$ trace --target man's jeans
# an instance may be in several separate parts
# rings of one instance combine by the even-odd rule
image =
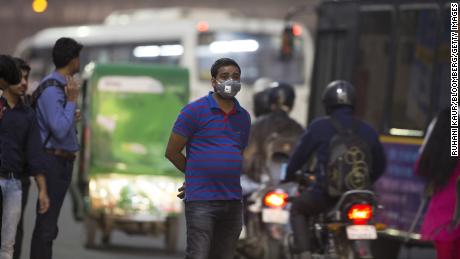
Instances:
[[[22,195],[21,214],[20,219],[17,228],[16,237],[15,241],[13,258],[16,259],[20,259],[21,257],[22,245],[24,233],[24,225],[23,221],[24,217],[24,212],[27,204],[29,191],[30,189],[31,182],[29,177],[22,177],[20,181],[21,181],[22,187]]]
[[[1,232],[1,238],[0,259],[11,259],[13,255],[16,232],[21,213],[21,208],[22,192],[21,181],[17,179],[10,179],[0,178],[0,185],[2,193],[3,199],[2,225]]]
[[[185,201],[185,211],[187,230],[187,238],[186,259],[232,259],[240,233],[242,229],[243,215],[243,208],[242,201]]]
[[[52,259],[52,249],[53,241],[58,237],[58,220],[61,208],[67,191],[71,182],[73,166],[73,161],[64,159],[50,154],[46,154],[47,172],[45,175],[47,186],[48,195],[50,200],[50,206],[47,212],[43,214],[37,214],[34,230],[32,236],[30,259]]]

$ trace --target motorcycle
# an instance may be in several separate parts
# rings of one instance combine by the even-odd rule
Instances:
[[[377,224],[373,221],[375,212],[378,209],[376,195],[370,190],[351,190],[342,194],[337,203],[329,210],[310,218],[309,228],[304,230],[313,233],[311,238],[312,256],[313,259],[373,259],[370,249],[370,241],[377,239],[377,232],[382,226]],[[287,241],[290,259],[296,259],[300,257],[293,252],[294,246],[292,232],[286,237]],[[305,182],[309,182],[314,181],[314,176],[307,174]],[[285,197],[288,203],[292,201],[296,196]]]
[[[288,204],[284,198],[284,192],[277,192],[275,187],[280,185],[280,172],[285,170],[286,165],[295,145],[297,138],[293,137],[283,137],[274,135],[267,139],[266,143],[267,156],[268,158],[265,164],[265,169],[261,176],[261,183],[257,185],[253,184],[250,193],[245,199],[245,223],[243,236],[240,240],[237,250],[238,254],[237,258],[243,258],[250,259],[254,258],[273,259],[281,259],[286,258],[285,242],[285,237],[288,232],[289,211],[288,208],[283,208]],[[283,188],[295,190],[296,184],[290,183],[288,184],[282,184]],[[243,184],[243,190],[245,189]]]

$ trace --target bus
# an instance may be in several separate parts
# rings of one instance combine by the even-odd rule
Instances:
[[[81,64],[92,62],[100,63],[126,62],[146,64],[157,64],[176,65],[190,70],[190,100],[196,99],[206,94],[211,89],[210,80],[210,67],[215,60],[221,57],[229,57],[235,59],[242,68],[242,90],[238,96],[238,100],[248,111],[252,111],[252,97],[255,83],[260,79],[268,78],[274,81],[282,81],[295,85],[297,101],[292,115],[304,126],[306,122],[307,104],[311,71],[313,60],[313,42],[310,32],[299,24],[293,24],[291,36],[286,39],[281,36],[286,23],[282,20],[243,17],[240,13],[228,10],[200,8],[161,8],[118,11],[107,16],[103,23],[99,24],[51,28],[45,29],[24,40],[19,44],[15,54],[30,62],[32,69],[30,77],[32,91],[43,76],[54,68],[51,59],[51,48],[59,37],[72,37],[84,45],[81,55]],[[280,50],[285,39],[290,42],[289,58],[285,58]]]
[[[325,113],[322,106],[321,95],[327,84],[332,80],[345,79],[355,84],[357,98],[356,115],[369,123],[379,132],[387,157],[387,167],[385,173],[376,183],[375,187],[382,209],[376,212],[379,221],[387,226],[386,230],[379,234],[379,241],[375,254],[376,258],[397,258],[401,244],[425,246],[430,244],[420,241],[419,229],[427,199],[423,180],[415,175],[413,170],[427,126],[439,110],[448,105],[449,77],[450,2],[444,1],[414,1],[410,0],[398,1],[388,0],[366,1],[354,0],[350,1],[323,1],[318,8],[318,20],[315,41],[315,55],[308,115],[309,121]]]

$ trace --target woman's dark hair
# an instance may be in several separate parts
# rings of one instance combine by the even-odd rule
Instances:
[[[0,78],[5,80],[9,85],[15,85],[19,83],[21,79],[21,72],[16,65],[12,57],[7,55],[0,55]]]
[[[227,66],[231,65],[237,67],[240,73],[241,73],[241,69],[239,65],[233,59],[227,58],[221,58],[217,60],[216,60],[212,66],[211,69],[211,74],[212,78],[215,78],[217,76],[218,72],[218,70],[220,67]]]
[[[73,59],[78,57],[80,54],[80,52],[83,47],[83,45],[75,41],[74,39],[64,37],[57,40],[53,48],[52,53],[53,63],[55,64],[56,68],[61,68],[67,66]]]
[[[418,174],[427,178],[428,181],[435,184],[435,186],[442,186],[446,184],[455,168],[459,157],[452,157],[450,153],[450,109],[446,108],[441,111],[438,116],[435,124],[422,152],[418,167]]]

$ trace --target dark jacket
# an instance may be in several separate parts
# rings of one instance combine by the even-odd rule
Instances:
[[[2,114],[0,120],[0,173],[14,173],[16,177],[21,177],[25,175],[24,169],[27,165],[29,175],[34,175],[45,172],[44,161],[45,156],[43,147],[41,142],[39,130],[36,118],[33,109],[25,105],[20,100],[12,110],[8,105],[7,101],[4,97],[0,97],[0,107]]]
[[[303,131],[303,127],[293,119],[284,111],[276,111],[260,117],[253,123],[249,137],[249,143],[245,154],[244,173],[253,181],[259,182],[265,162],[267,158],[266,147],[268,139],[274,136],[273,134],[277,134],[276,137],[286,137],[299,138]]]
[[[327,161],[329,156],[329,149],[330,141],[336,133],[336,130],[328,117],[323,117],[313,121],[307,128],[302,137],[300,142],[297,146],[288,164],[286,181],[291,181],[295,180],[295,173],[303,167],[312,156],[316,154],[317,158],[317,165],[314,169],[319,185],[324,183],[324,176],[320,174],[320,168],[326,168]],[[357,119],[353,115],[353,110],[349,107],[345,106],[332,111],[330,115],[338,120],[343,127],[350,128],[353,126],[353,121],[358,121],[357,134],[361,136],[369,145],[373,158],[373,166],[370,177],[373,184],[383,173],[386,165],[386,160],[383,148],[379,140],[377,132],[369,125]]]

